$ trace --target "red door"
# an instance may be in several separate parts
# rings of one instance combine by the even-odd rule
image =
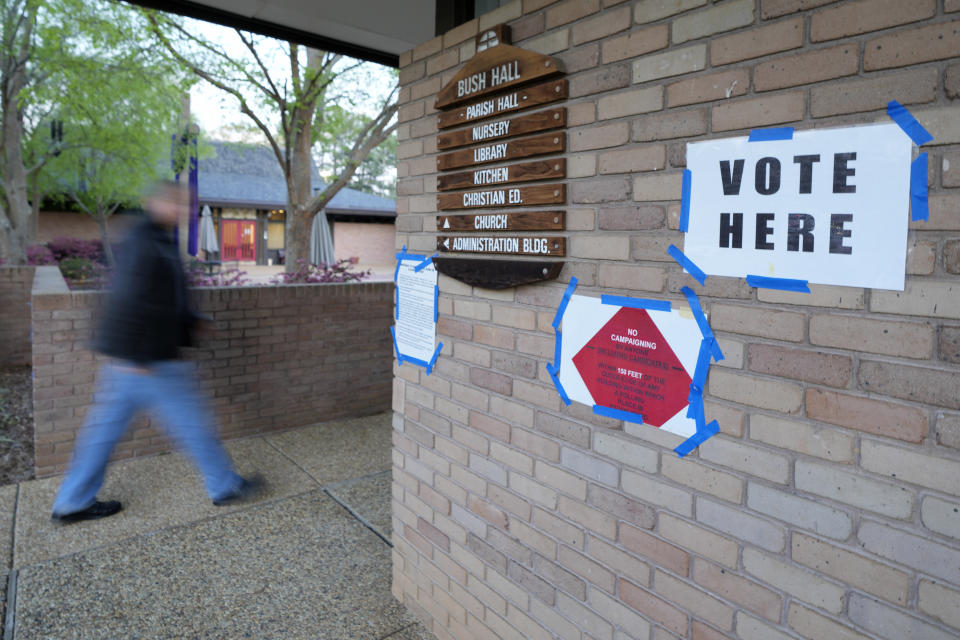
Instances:
[[[224,220],[221,223],[222,233],[222,261],[256,261],[256,221]]]

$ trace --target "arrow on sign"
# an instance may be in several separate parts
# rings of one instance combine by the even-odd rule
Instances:
[[[450,227],[448,218],[445,218],[444,223],[442,228],[445,229],[449,229]]]
[[[449,238],[445,239],[443,244],[445,249],[449,249]]]

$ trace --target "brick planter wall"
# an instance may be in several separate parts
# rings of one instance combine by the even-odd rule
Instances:
[[[0,271],[0,366],[29,365],[31,361],[30,338],[30,294],[33,282],[34,266],[1,266]]]
[[[390,365],[393,286],[392,282],[336,285],[275,286],[194,290],[197,307],[214,318],[217,331],[184,354],[198,362],[199,375],[206,391],[212,395],[223,437],[228,439],[295,427],[333,419],[372,414],[389,409],[391,378]],[[33,345],[36,472],[38,477],[62,472],[69,461],[76,432],[91,401],[100,358],[87,348],[105,295],[101,293],[58,290],[63,281],[39,268],[33,294]],[[170,442],[143,416],[135,421],[126,439],[118,447],[114,458],[126,458],[170,450]]]
[[[441,276],[439,335],[445,346],[432,375],[410,365],[394,368],[394,594],[440,638],[550,638],[611,640],[845,638],[952,638],[960,634],[960,88],[960,3],[956,0],[724,0],[517,0],[402,54],[396,246],[432,254],[436,235],[436,94],[474,54],[477,30],[507,21],[516,45],[560,58],[568,71],[568,259],[560,280],[501,291],[480,290]],[[744,134],[752,128],[787,125],[804,129],[886,121],[885,106],[891,98],[902,102],[935,137],[929,152],[930,221],[910,224],[905,292],[814,285],[812,295],[750,289],[742,280],[713,276],[698,290],[727,359],[712,367],[706,397],[707,420],[718,419],[723,432],[682,460],[672,450],[681,439],[653,428],[597,417],[584,405],[564,406],[544,369],[555,349],[551,322],[570,276],[580,279],[579,293],[682,299],[680,288],[695,283],[667,256],[666,246],[684,242],[677,228],[686,142]]]

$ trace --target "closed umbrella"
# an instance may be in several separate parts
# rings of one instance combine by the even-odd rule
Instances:
[[[321,210],[314,218],[312,225],[310,237],[310,263],[316,265],[323,263],[330,264],[335,262],[334,247],[331,232],[325,211]]]
[[[207,254],[208,260],[211,253],[217,253],[219,249],[211,211],[208,205],[204,205],[201,214],[201,222],[199,232],[199,249],[204,250]]]

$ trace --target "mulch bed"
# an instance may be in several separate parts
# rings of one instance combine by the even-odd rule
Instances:
[[[10,484],[34,478],[34,435],[31,370],[29,366],[0,368],[0,485]]]

